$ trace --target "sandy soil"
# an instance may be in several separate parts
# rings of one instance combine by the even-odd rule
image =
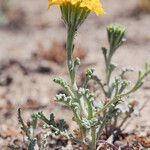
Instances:
[[[63,110],[66,118],[66,116],[69,123],[71,117],[64,108],[54,102],[54,98],[53,98],[60,88],[52,81],[54,77],[60,76],[68,80],[68,74],[65,63],[61,64],[57,64],[56,62],[45,59],[41,55],[48,52],[56,46],[54,45],[64,44],[66,39],[66,31],[60,16],[59,10],[54,7],[47,11],[47,0],[38,1],[30,0],[22,1],[16,0],[14,3],[14,8],[21,10],[22,15],[16,24],[10,24],[7,26],[1,26],[0,29],[0,130],[5,131],[9,128],[12,130],[18,128],[16,113],[17,108],[21,107],[25,107],[24,116],[26,118],[34,111],[43,110],[43,107],[48,106],[45,110],[46,113],[54,112],[58,118],[61,117],[61,110]],[[112,23],[119,23],[125,25],[128,31],[127,38],[127,43],[123,46],[120,49],[114,58],[114,62],[117,63],[119,68],[123,67],[130,66],[137,71],[143,68],[145,62],[150,63],[150,14],[138,11],[138,4],[137,0],[128,1],[116,0],[113,3],[109,0],[103,1],[104,7],[107,13],[105,16],[100,16],[90,15],[80,29],[76,38],[76,42],[77,48],[81,48],[86,52],[86,56],[84,60],[82,60],[82,64],[79,70],[79,75],[89,66],[96,68],[96,73],[103,77],[104,75],[103,63],[104,64],[102,53],[99,49],[103,46],[107,46],[106,26]],[[133,119],[133,121],[129,127],[130,130],[137,125],[142,125],[150,127],[150,120],[149,116],[150,112],[150,77],[148,77],[143,87],[136,95],[136,99],[142,104],[146,101],[148,102],[141,113],[141,117]],[[134,82],[136,78],[136,73],[129,76],[129,78]],[[29,108],[32,104],[33,103],[37,106],[34,110]],[[4,142],[1,138],[0,140],[0,146]],[[74,124],[70,127],[73,128]]]

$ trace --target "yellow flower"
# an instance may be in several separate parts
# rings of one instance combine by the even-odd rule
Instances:
[[[70,3],[71,5],[75,5],[78,4],[78,7],[82,8],[86,8],[91,12],[93,12],[97,14],[97,15],[101,14],[105,14],[105,12],[102,6],[102,3],[98,0],[48,0],[49,2],[49,8],[51,5],[55,5],[62,6],[63,4]]]

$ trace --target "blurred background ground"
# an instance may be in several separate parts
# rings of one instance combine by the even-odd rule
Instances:
[[[0,144],[3,149],[12,138],[16,138],[20,132],[16,112],[19,107],[23,108],[23,116],[28,119],[31,113],[32,112],[42,110],[46,113],[54,112],[58,118],[62,118],[62,110],[63,112],[63,118],[67,119],[67,123],[71,122],[71,116],[65,108],[54,102],[54,98],[55,94],[61,92],[61,88],[53,83],[53,78],[60,76],[68,80],[68,74],[65,63],[65,52],[66,30],[61,18],[59,10],[54,7],[47,11],[48,4],[47,0],[28,0],[24,1],[14,0],[10,0],[8,6],[2,6],[3,0],[0,0],[0,63]],[[127,1],[119,0],[112,1],[107,0],[102,1],[107,14],[104,16],[95,16],[94,14],[90,15],[80,29],[76,38],[75,56],[81,57],[82,63],[79,72],[79,79],[88,66],[96,68],[96,73],[103,78],[104,72],[104,64],[101,47],[108,45],[107,41],[106,26],[112,23],[119,23],[124,25],[128,29],[127,39],[127,43],[120,48],[114,59],[119,68],[129,66],[133,68],[137,71],[143,68],[145,62],[150,63],[150,14],[147,13],[139,9],[139,4],[138,0]],[[147,102],[139,118],[134,118],[128,127],[130,131],[136,128],[140,128],[143,126],[147,126],[150,132],[150,120],[149,116],[150,112],[150,77],[149,77],[140,91],[136,95],[136,100],[142,105]],[[134,82],[136,79],[136,74],[132,73],[127,77]],[[70,128],[74,128],[74,124],[70,124]]]

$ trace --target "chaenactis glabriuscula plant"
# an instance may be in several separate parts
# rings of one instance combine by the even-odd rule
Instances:
[[[66,47],[67,51],[67,62],[70,78],[71,83],[67,85],[66,81],[61,78],[54,79],[54,82],[60,85],[66,92],[66,94],[60,94],[56,95],[56,101],[60,102],[66,106],[72,111],[73,115],[73,120],[78,124],[78,129],[75,129],[71,134],[65,127],[65,122],[63,119],[58,122],[55,121],[54,114],[50,114],[50,117],[48,118],[41,112],[32,115],[32,123],[29,127],[24,123],[22,118],[20,108],[18,111],[18,117],[23,129],[27,137],[27,141],[28,149],[31,150],[37,149],[38,146],[44,150],[47,148],[47,138],[51,135],[59,135],[63,136],[67,139],[80,145],[83,150],[96,150],[98,142],[105,129],[109,127],[109,125],[113,124],[117,117],[120,113],[119,104],[124,102],[127,97],[141,87],[145,78],[150,72],[148,65],[146,65],[144,72],[139,72],[139,77],[134,87],[130,90],[125,90],[129,83],[122,78],[126,72],[126,70],[121,73],[117,78],[111,76],[116,66],[112,62],[112,58],[117,49],[124,43],[125,30],[123,27],[116,25],[112,25],[107,28],[108,36],[108,40],[110,45],[110,49],[102,48],[105,60],[106,68],[106,81],[105,85],[95,74],[93,69],[88,69],[86,73],[86,78],[82,86],[78,88],[76,78],[78,68],[80,64],[79,58],[73,59],[74,43],[74,39],[80,26],[88,16],[91,12],[95,12],[97,15],[105,13],[99,0],[67,0],[49,0],[49,6],[54,4],[58,5],[61,11],[62,17],[67,29],[67,43]],[[88,87],[89,81],[95,79],[101,88],[107,100],[99,106],[96,105],[95,101],[97,100],[96,93],[92,93]],[[37,119],[43,121],[45,125],[43,130],[46,129],[46,132],[41,143],[37,145],[37,139],[35,135],[35,123],[37,123]],[[110,144],[110,146],[117,150],[116,147]]]

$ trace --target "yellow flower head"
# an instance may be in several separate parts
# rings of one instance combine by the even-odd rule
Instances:
[[[95,12],[98,16],[99,14],[103,14],[105,13],[102,7],[102,5],[99,0],[48,0],[49,2],[49,8],[52,5],[56,5],[60,7],[62,16],[62,18],[69,29],[70,28],[74,28],[72,29],[77,30],[79,27],[85,20],[90,13],[91,12]]]
[[[66,3],[69,3],[73,5],[79,4],[78,7],[85,8],[86,8],[91,12],[93,12],[97,14],[97,15],[101,14],[105,14],[105,12],[103,8],[102,9],[102,5],[100,1],[98,0],[48,0],[49,2],[49,7],[52,5],[56,5],[60,6]]]

